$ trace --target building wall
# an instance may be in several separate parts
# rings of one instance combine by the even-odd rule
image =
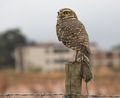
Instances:
[[[93,65],[96,66],[110,66],[119,67],[120,65],[120,50],[113,50],[109,51],[96,51],[96,52],[92,54],[92,56],[91,60]]]
[[[15,54],[16,62],[16,69],[19,69],[19,66],[23,66],[24,67],[23,69],[24,71],[28,71],[34,69],[42,69],[42,71],[46,71],[59,70],[63,70],[64,68],[65,63],[73,59],[74,53],[73,51],[62,46],[62,47],[58,45],[59,46],[55,46],[51,45],[52,46],[26,46],[22,48],[21,49],[21,50],[23,54],[22,59],[23,65],[22,65],[18,62],[21,62],[20,57],[20,55],[18,51],[17,50]]]
[[[74,58],[75,54],[73,50],[67,48],[62,45],[56,44],[42,44],[38,45],[30,46],[25,46],[17,48],[15,51],[16,66],[16,70],[21,71],[30,71],[35,70],[40,71],[38,70],[47,71],[51,71],[64,70],[64,65],[69,61],[74,61]],[[120,51],[101,51],[97,49],[96,44],[91,44],[90,47],[92,53],[91,58],[91,65],[94,66],[114,66],[120,66]]]

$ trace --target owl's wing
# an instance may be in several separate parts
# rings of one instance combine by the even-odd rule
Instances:
[[[71,33],[71,35],[74,35],[72,36],[76,38],[71,38],[75,40],[73,41],[77,43],[77,48],[79,49],[80,48],[84,48],[82,50],[86,55],[88,58],[90,55],[89,41],[89,38],[86,30],[83,24],[83,23],[78,20],[71,20],[68,25],[69,25],[70,28],[73,28],[71,29],[69,29]]]
[[[80,45],[81,43],[84,48],[85,46],[84,50],[83,50],[87,57],[90,57],[91,52],[89,46],[89,38],[86,30],[83,24],[79,21],[78,20],[79,27],[80,25],[78,36],[78,40],[79,38],[78,43],[79,41]]]
[[[74,38],[75,36],[75,39],[78,44],[79,46],[79,44],[83,44],[84,46],[89,47],[89,38],[86,30],[83,24],[83,23],[78,20],[72,20],[70,21],[69,21],[68,25],[70,29],[69,30],[69,34],[70,32],[72,36],[73,35]]]

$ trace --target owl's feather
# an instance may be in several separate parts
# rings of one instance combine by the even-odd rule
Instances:
[[[90,56],[89,41],[88,35],[83,24],[77,19],[73,18],[69,18],[71,19],[66,19],[57,23],[56,28],[57,34],[59,41],[62,41],[64,45],[68,47],[69,48],[73,49],[74,50],[78,50],[86,54],[86,56],[90,57],[88,56]]]

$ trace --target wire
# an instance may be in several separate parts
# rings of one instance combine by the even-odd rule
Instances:
[[[14,96],[18,97],[16,96],[43,96],[41,97],[48,96],[67,96],[65,97],[70,96],[81,96],[86,97],[84,96],[97,97],[119,97],[120,98],[120,95],[96,95],[98,94],[94,95],[89,95],[87,94],[85,95],[73,93],[69,94],[62,94],[64,93],[58,94],[46,93],[42,94],[44,93],[33,93],[29,94],[23,93],[25,94],[0,94],[0,96],[6,96],[10,98],[10,97]]]

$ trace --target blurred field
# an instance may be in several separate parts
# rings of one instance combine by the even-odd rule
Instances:
[[[11,71],[2,71],[4,72],[0,72],[0,92],[1,94],[10,93],[39,93],[43,92],[52,93],[64,93],[65,89],[64,87],[65,83],[65,76],[64,72],[60,72],[42,73],[35,72],[33,73],[18,73]],[[92,94],[120,94],[120,73],[116,72],[114,72],[105,67],[103,68],[98,68],[95,70],[94,71],[95,76],[93,81],[92,82],[88,84],[89,88],[89,93]],[[85,83],[83,83],[83,94],[86,94],[85,87]],[[2,97],[0,97],[0,98],[4,98]],[[14,98],[13,96],[12,98]]]

